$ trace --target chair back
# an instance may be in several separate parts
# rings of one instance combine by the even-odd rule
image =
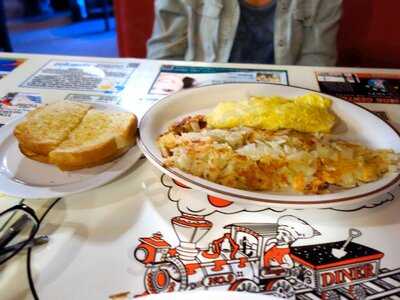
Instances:
[[[151,35],[154,17],[154,0],[114,0],[114,12],[116,20],[117,34],[119,54],[120,57],[131,57],[142,58],[146,57],[146,42]]]
[[[363,67],[400,68],[400,32],[399,28],[400,22],[400,1],[396,0],[343,0],[343,13],[338,38],[338,66]]]

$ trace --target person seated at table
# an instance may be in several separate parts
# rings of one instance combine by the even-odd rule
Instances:
[[[167,59],[193,61],[246,63],[292,65],[316,65],[327,66],[336,64],[336,39],[341,12],[342,0],[190,0],[155,0],[155,20],[152,35],[147,44],[148,59]]]

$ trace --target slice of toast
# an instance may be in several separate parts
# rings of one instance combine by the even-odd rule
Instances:
[[[44,163],[49,163],[49,159],[48,155],[39,154],[31,151],[31,150],[25,148],[23,145],[19,144],[19,149],[23,155],[33,160]]]
[[[119,149],[116,153],[101,160],[95,161],[89,162],[91,163],[85,163],[78,165],[64,164],[66,165],[62,164],[57,165],[57,167],[63,171],[72,171],[81,169],[85,168],[89,168],[105,164],[112,161],[125,154],[131,147],[132,146],[126,146],[126,147]]]
[[[27,114],[26,119],[15,127],[14,134],[24,150],[40,155],[44,155],[46,156],[66,139],[67,139],[71,131],[75,129],[80,123],[90,108],[89,104],[80,103],[68,101],[60,101],[39,108]]]
[[[125,112],[106,112],[93,109],[88,111],[82,121],[76,129],[70,133],[69,137],[55,149],[49,153],[49,162],[56,165],[63,170],[74,170],[98,165],[112,160],[126,152],[131,147],[135,144],[135,137],[137,120],[134,114]]]

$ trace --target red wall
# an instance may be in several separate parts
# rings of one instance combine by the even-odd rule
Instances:
[[[343,15],[338,38],[339,64],[341,66],[380,67],[393,67],[400,68],[400,0],[343,0]],[[114,0],[117,24],[118,42],[120,56],[125,57],[146,57],[146,52],[145,43],[151,34],[154,15],[153,6],[154,0]]]
[[[400,68],[400,0],[343,0],[343,14],[338,39],[339,61],[339,65],[346,66],[379,67],[389,67]]]

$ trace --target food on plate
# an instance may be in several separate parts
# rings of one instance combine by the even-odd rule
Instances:
[[[305,194],[320,194],[332,192],[336,188],[351,188],[364,183],[378,180],[387,173],[398,172],[400,168],[400,155],[390,150],[373,150],[361,145],[337,139],[327,133],[334,125],[323,120],[330,111],[317,110],[309,115],[319,122],[302,122],[296,130],[282,119],[287,117],[286,112],[271,119],[266,118],[253,107],[251,99],[245,106],[245,113],[234,111],[225,115],[229,122],[222,117],[218,108],[208,115],[189,116],[169,127],[169,129],[159,137],[157,142],[165,161],[166,167],[176,167],[186,172],[225,186],[247,190],[281,192],[297,192]],[[329,108],[330,104],[326,98],[308,97],[306,95],[295,100],[325,109]],[[256,107],[264,105],[259,101],[270,101],[277,98],[283,106],[287,105],[286,99],[274,97],[267,99],[256,97]],[[250,123],[251,119],[246,118],[252,113],[265,121]],[[299,120],[305,121],[309,111],[300,107],[299,114],[306,113]],[[280,112],[280,105],[275,105],[273,109]],[[219,126],[228,122],[230,126]],[[239,110],[244,106],[238,103]],[[319,129],[313,131],[312,125]],[[238,120],[231,115],[237,116]]]
[[[22,154],[31,159],[34,160],[45,163],[49,163],[49,159],[48,155],[39,154],[32,151],[26,148],[21,144],[19,144],[19,149]]]
[[[77,103],[69,101],[62,101],[40,107],[28,113],[24,121],[17,125],[14,131],[14,134],[22,147],[35,153],[47,156],[49,152],[53,150],[63,141],[67,138],[69,134],[81,121],[90,108],[90,105],[81,103]]]
[[[135,144],[135,137],[137,120],[134,114],[125,112],[109,112],[95,109],[86,104],[77,103],[69,101],[64,101],[47,105],[29,113],[24,121],[17,125],[14,133],[19,142],[19,150],[28,158],[46,163],[54,164],[62,170],[74,170],[96,166],[109,162],[124,154]]]
[[[335,123],[336,117],[330,110],[331,100],[316,93],[309,93],[292,100],[276,96],[272,97],[254,96],[247,100],[221,102],[217,106],[206,118],[208,126],[212,128],[227,129],[239,126],[244,126],[253,128],[273,130],[284,129],[292,129],[303,132],[330,132]]]
[[[124,153],[134,144],[134,136],[136,129],[136,120],[131,114],[123,112],[112,112],[112,113],[96,110],[89,110],[77,128],[71,132],[68,138],[59,145],[56,149],[49,153],[49,162],[58,165],[62,170],[68,170],[85,167],[89,167],[110,161]]]

